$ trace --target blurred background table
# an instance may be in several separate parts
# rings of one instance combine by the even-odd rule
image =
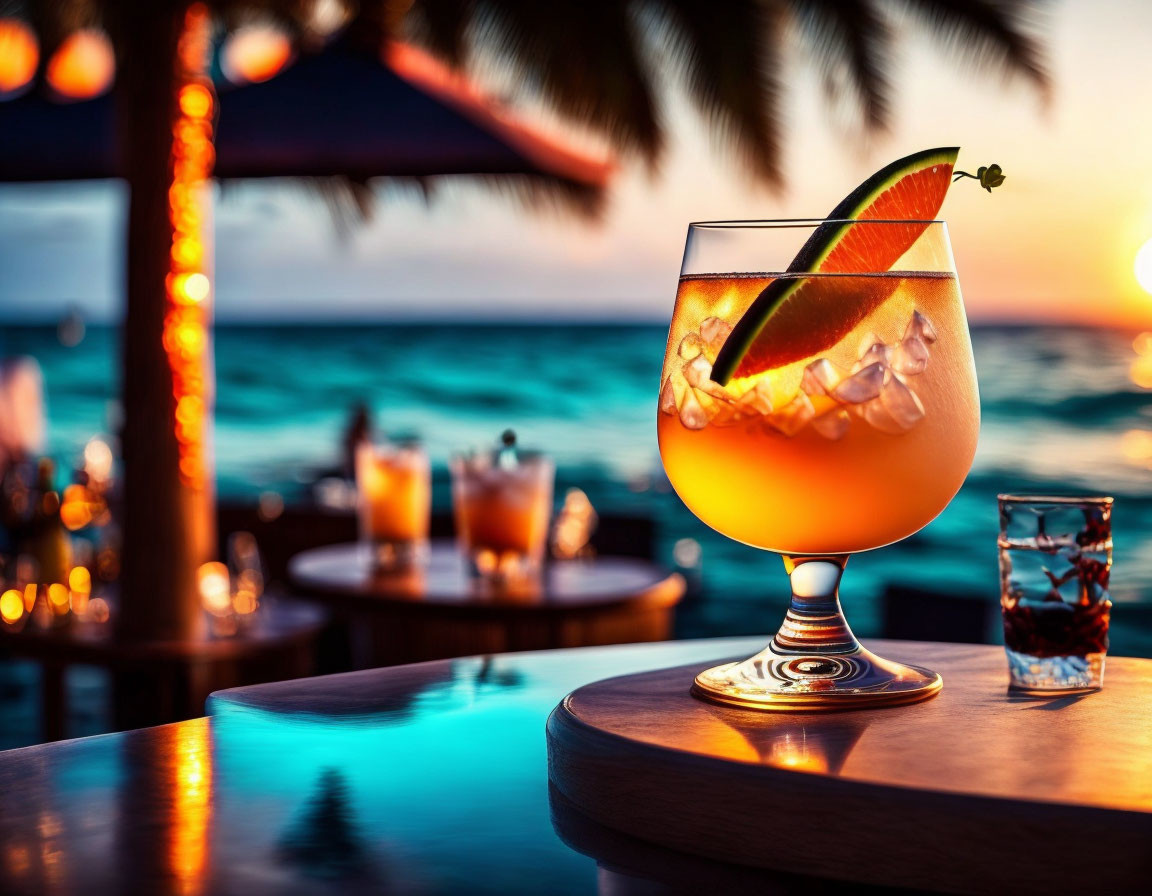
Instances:
[[[715,835],[725,840],[745,831],[763,844],[759,868],[692,857],[590,820],[550,787],[544,731],[547,716],[565,695],[592,680],[686,664],[699,668],[755,650],[760,640],[743,638],[478,657],[255,686],[213,695],[210,719],[9,751],[0,760],[0,893],[264,894],[454,893],[879,893],[900,886],[960,893],[1134,892],[1148,879],[1152,799],[1149,730],[1142,717],[1152,695],[1152,661],[1112,658],[1105,691],[1076,698],[1025,700],[1007,694],[1003,654],[995,647],[870,641],[885,657],[932,664],[947,681],[940,697],[918,705],[840,714],[759,714],[702,705],[715,735],[697,748],[731,756],[737,774],[773,774],[773,791],[801,801],[812,795],[841,808],[800,816],[755,814],[767,791],[749,787]],[[792,744],[831,750],[826,770],[799,770],[776,745],[782,737]],[[663,807],[665,820],[683,819],[695,806]],[[819,837],[804,839],[803,830],[819,825]],[[633,812],[645,796],[631,788]]]
[[[475,654],[665,640],[671,637],[674,610],[684,593],[684,579],[640,558],[616,556],[549,562],[539,583],[495,591],[470,579],[456,544],[450,539],[432,539],[428,564],[408,571],[390,573],[373,571],[366,551],[353,542],[306,550],[291,559],[287,571],[292,589],[341,615],[349,622],[353,664],[359,668],[415,662]]]
[[[66,671],[72,665],[104,667],[111,674],[113,726],[122,730],[201,716],[209,693],[224,688],[304,676],[314,673],[314,642],[328,619],[323,609],[272,594],[236,634],[225,637],[204,632],[199,639],[179,641],[129,641],[116,637],[114,624],[76,621],[69,625],[43,629],[28,626],[19,632],[0,625],[0,654],[33,660],[41,667],[41,736],[46,742],[66,737],[67,695]]]

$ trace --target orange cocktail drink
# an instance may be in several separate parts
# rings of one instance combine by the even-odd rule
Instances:
[[[355,462],[361,540],[370,547],[374,564],[380,567],[405,567],[419,559],[426,552],[431,508],[431,477],[428,457],[420,446],[409,443],[389,443],[378,446],[365,441],[357,447]]]
[[[967,327],[955,277],[949,273],[827,277],[846,303],[878,289],[890,294],[874,311],[826,350],[720,386],[705,376],[732,327],[773,279],[762,275],[684,276],[680,282],[663,371],[658,430],[662,461],[674,489],[699,518],[723,534],[756,547],[795,554],[843,554],[874,548],[899,540],[928,524],[958,490],[971,464],[979,427],[978,401]]]
[[[454,515],[458,538],[474,574],[496,580],[508,580],[532,575],[539,570],[546,546],[552,507],[554,469],[550,460],[536,453],[506,451],[481,453],[453,458],[451,465]]]

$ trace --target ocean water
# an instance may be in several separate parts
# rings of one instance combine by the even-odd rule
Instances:
[[[666,331],[661,325],[443,324],[288,325],[220,325],[216,332],[217,413],[215,443],[220,494],[251,498],[269,489],[300,498],[317,472],[337,464],[340,433],[354,404],[365,402],[384,431],[419,434],[429,447],[435,470],[434,501],[448,506],[446,459],[455,449],[492,443],[504,427],[516,428],[522,444],[548,450],[557,460],[559,488],[579,485],[602,511],[642,512],[658,520],[661,559],[672,566],[677,542],[688,538],[698,543],[700,595],[684,616],[687,636],[760,632],[775,628],[783,612],[788,587],[778,558],[726,540],[697,521],[672,493],[660,466],[655,431],[657,389]],[[1124,609],[1152,600],[1152,394],[1130,379],[1134,333],[1053,327],[976,327],[973,336],[983,409],[980,447],[972,472],[953,503],[926,529],[895,546],[856,556],[849,565],[842,597],[858,634],[878,632],[877,596],[890,583],[977,595],[997,601],[997,492],[1104,493],[1115,495],[1114,647],[1125,652],[1152,653],[1152,637]],[[30,354],[43,366],[49,410],[49,450],[67,470],[90,435],[114,432],[119,361],[116,330],[94,326],[76,348],[62,347],[52,327],[0,325],[0,355]]]

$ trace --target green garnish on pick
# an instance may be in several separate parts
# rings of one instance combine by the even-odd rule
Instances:
[[[953,182],[965,177],[976,179],[985,190],[991,193],[993,188],[1002,185],[1005,179],[1001,166],[996,163],[989,166],[981,166],[975,175],[962,171],[956,171]]]

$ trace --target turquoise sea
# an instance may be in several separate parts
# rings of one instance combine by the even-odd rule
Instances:
[[[578,485],[602,511],[642,512],[658,520],[660,556],[670,565],[695,553],[682,539],[699,543],[701,596],[687,615],[689,636],[767,631],[778,624],[787,594],[784,572],[776,558],[726,540],[696,521],[671,491],[660,467],[655,432],[657,385],[666,331],[662,325],[440,324],[220,325],[216,331],[217,413],[215,447],[221,495],[248,498],[273,489],[290,501],[304,496],[317,471],[337,465],[339,436],[353,404],[365,402],[383,430],[419,434],[429,447],[436,472],[435,501],[448,506],[446,458],[461,447],[491,443],[504,427],[515,427],[523,444],[547,450],[557,459],[559,489]],[[877,597],[888,582],[997,599],[996,494],[1002,491],[1109,493],[1115,495],[1114,648],[1152,655],[1152,634],[1125,620],[1124,607],[1152,599],[1152,395],[1128,378],[1134,354],[1132,333],[1056,327],[976,327],[973,335],[983,408],[981,444],[974,468],[957,498],[929,527],[900,544],[852,558],[845,583],[844,603],[859,634],[878,631]],[[49,410],[49,449],[68,470],[90,435],[114,432],[119,366],[116,329],[93,326],[76,348],[61,346],[54,327],[0,325],[0,355],[30,354],[43,366]]]

